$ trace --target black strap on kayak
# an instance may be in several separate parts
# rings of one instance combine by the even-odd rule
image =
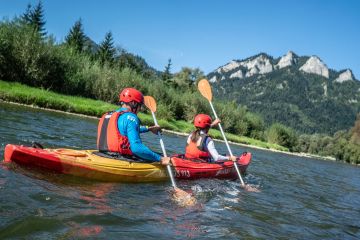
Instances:
[[[40,143],[33,141],[32,142],[32,146],[33,148],[44,149],[44,148]]]

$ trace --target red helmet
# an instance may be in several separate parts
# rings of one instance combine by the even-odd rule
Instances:
[[[143,104],[144,100],[143,94],[139,91],[133,88],[126,88],[119,94],[119,98],[120,102],[123,102],[128,103],[132,101]]]
[[[194,125],[195,127],[204,128],[210,127],[212,120],[210,116],[205,114],[198,114],[197,116],[196,114],[194,121]]]

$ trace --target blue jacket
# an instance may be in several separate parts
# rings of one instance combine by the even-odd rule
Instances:
[[[138,157],[142,159],[154,161],[160,161],[161,157],[160,155],[154,152],[147,147],[143,144],[140,137],[140,133],[149,132],[148,128],[144,126],[140,126],[140,120],[137,115],[131,112],[128,112],[121,115],[118,120],[118,128],[121,135],[128,137],[128,139],[130,144],[130,148],[133,154]],[[115,111],[119,112],[127,110],[125,108],[121,108]]]

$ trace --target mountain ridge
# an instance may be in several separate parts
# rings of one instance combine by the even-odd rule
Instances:
[[[234,59],[227,63],[208,73],[208,76],[213,74],[215,72],[220,73],[224,73],[231,71],[232,73],[234,69],[237,69],[242,66],[246,68],[251,72],[253,65],[249,69],[247,62],[252,62],[255,60],[259,60],[259,62],[263,62],[267,60],[272,64],[272,69],[277,70],[289,66],[298,65],[299,59],[306,59],[305,63],[300,65],[299,69],[304,71],[304,72],[317,74],[329,78],[329,73],[323,74],[319,73],[319,71],[309,69],[306,65],[313,67],[319,66],[326,71],[332,71],[338,74],[346,71],[350,71],[353,77],[354,78],[350,80],[357,80],[354,75],[351,69],[342,69],[338,71],[328,68],[326,64],[316,55],[308,56],[300,56],[293,52],[294,51],[289,50],[286,54],[280,57],[276,58],[266,53],[262,52],[253,56],[248,57],[244,59],[238,60],[240,59]],[[260,71],[254,74],[260,74],[267,73],[270,71],[262,71],[262,73],[260,68]],[[259,67],[256,64],[255,67]]]
[[[263,116],[266,122],[270,125],[275,122],[279,122],[291,127],[300,132],[307,133],[321,133],[332,134],[337,131],[348,129],[352,126],[360,109],[360,83],[349,68],[338,71],[330,68],[316,55],[308,56],[299,56],[292,51],[288,51],[285,55],[275,58],[265,53],[261,53],[243,60],[233,60],[209,73],[207,76],[214,88],[214,94],[223,99],[234,101],[251,109]]]

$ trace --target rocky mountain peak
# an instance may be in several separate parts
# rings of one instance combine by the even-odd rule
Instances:
[[[220,73],[228,72],[234,69],[239,67],[240,65],[241,67],[241,62],[235,61],[237,60],[233,60],[231,61],[227,64],[217,69],[217,72]]]
[[[323,76],[327,78],[329,78],[329,71],[326,65],[316,56],[311,56],[306,62],[303,66],[300,67],[300,70],[305,71],[303,72],[311,73]]]
[[[290,66],[296,63],[297,62],[297,58],[295,53],[291,51],[288,51],[288,53],[286,55],[282,56],[277,65],[275,66],[279,69],[289,66]]]
[[[249,77],[255,74],[263,74],[268,73],[273,71],[273,66],[268,56],[264,54],[260,54],[260,55],[252,59],[248,59],[248,60],[242,62],[242,66],[246,67],[248,70],[245,75],[247,77]]]
[[[347,70],[339,74],[339,76],[333,81],[341,83],[346,81],[350,81],[355,79],[353,74],[351,70],[349,69],[347,69]]]
[[[271,59],[265,54],[259,54],[259,55],[243,60],[233,60],[231,61],[227,64],[223,66],[218,68],[216,71],[218,74],[222,74],[231,73],[230,78],[240,78],[249,77],[256,74],[263,74],[267,73],[272,72],[274,68],[271,62]],[[214,77],[209,80],[213,82],[214,82],[218,79],[215,75]]]

